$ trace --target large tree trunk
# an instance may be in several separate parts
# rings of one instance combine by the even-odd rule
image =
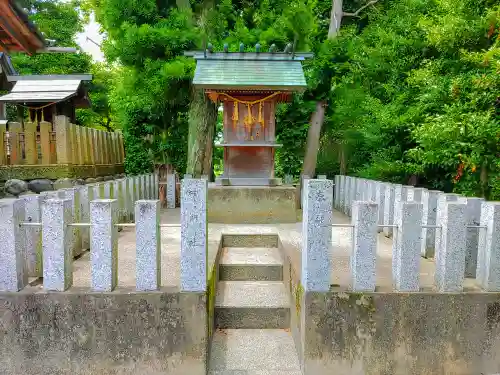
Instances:
[[[215,125],[217,118],[217,110],[216,105],[207,98],[202,90],[194,90],[193,93],[189,111],[189,120],[188,155],[186,173],[191,174],[193,177],[198,178],[205,173],[206,159],[206,154],[212,152],[212,146],[208,150],[207,143],[207,134],[212,134],[212,138]]]
[[[303,165],[302,174],[307,175],[312,178],[315,176],[315,172],[317,160],[320,138],[322,126],[324,121],[325,113],[325,101],[319,101],[316,103],[316,107],[311,117],[310,121],[310,125],[308,131],[306,151]]]
[[[343,0],[332,0],[332,6],[331,15],[328,34],[328,39],[330,39],[335,38],[338,34],[341,25],[343,14],[343,9],[342,11],[343,4]]]
[[[205,158],[204,158],[202,174],[207,176],[211,179],[213,167],[212,162],[213,158],[213,154],[214,136],[216,124],[217,114],[216,115],[215,120],[212,126],[209,126],[208,130],[206,134],[206,143]]]

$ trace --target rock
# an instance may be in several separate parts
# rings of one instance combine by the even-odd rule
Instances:
[[[85,185],[85,181],[82,179],[76,179],[75,181],[75,185]]]
[[[9,180],[5,183],[4,188],[5,192],[12,195],[17,197],[18,196],[22,193],[27,191],[28,189],[28,185],[25,181],[16,179],[13,179]]]
[[[96,178],[88,178],[85,180],[85,184],[90,184],[95,183],[97,182]]]
[[[96,182],[100,182],[104,181],[104,177],[100,176],[95,178]]]
[[[104,176],[104,181],[111,181],[115,178],[113,176]]]
[[[74,180],[73,180],[69,178],[61,178],[63,179],[59,179],[54,182],[54,190],[62,189],[66,188],[70,188],[74,186]]]
[[[121,179],[121,175],[119,174],[115,175],[113,178],[114,180],[118,180]]]
[[[52,181],[47,179],[35,179],[37,180],[33,180],[28,183],[28,189],[33,192],[38,194],[45,191],[50,191],[54,190],[54,186]]]

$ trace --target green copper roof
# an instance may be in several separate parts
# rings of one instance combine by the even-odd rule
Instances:
[[[267,90],[301,91],[307,87],[301,63],[303,56],[297,56],[292,59],[291,55],[278,54],[274,55],[264,53],[260,54],[252,53],[218,53],[216,54],[208,54],[206,58],[201,55],[194,56],[197,61],[193,84],[198,87],[208,89]]]

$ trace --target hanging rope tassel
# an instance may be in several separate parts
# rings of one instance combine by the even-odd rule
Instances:
[[[233,122],[233,126],[235,133],[236,131],[237,123],[239,119],[238,109],[239,103],[236,101],[234,101],[233,114],[232,118]]]

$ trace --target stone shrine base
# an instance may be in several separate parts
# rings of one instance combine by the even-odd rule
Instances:
[[[294,223],[297,221],[296,192],[295,187],[285,186],[218,186],[211,184],[208,190],[208,223],[236,224],[262,224],[285,223]]]

